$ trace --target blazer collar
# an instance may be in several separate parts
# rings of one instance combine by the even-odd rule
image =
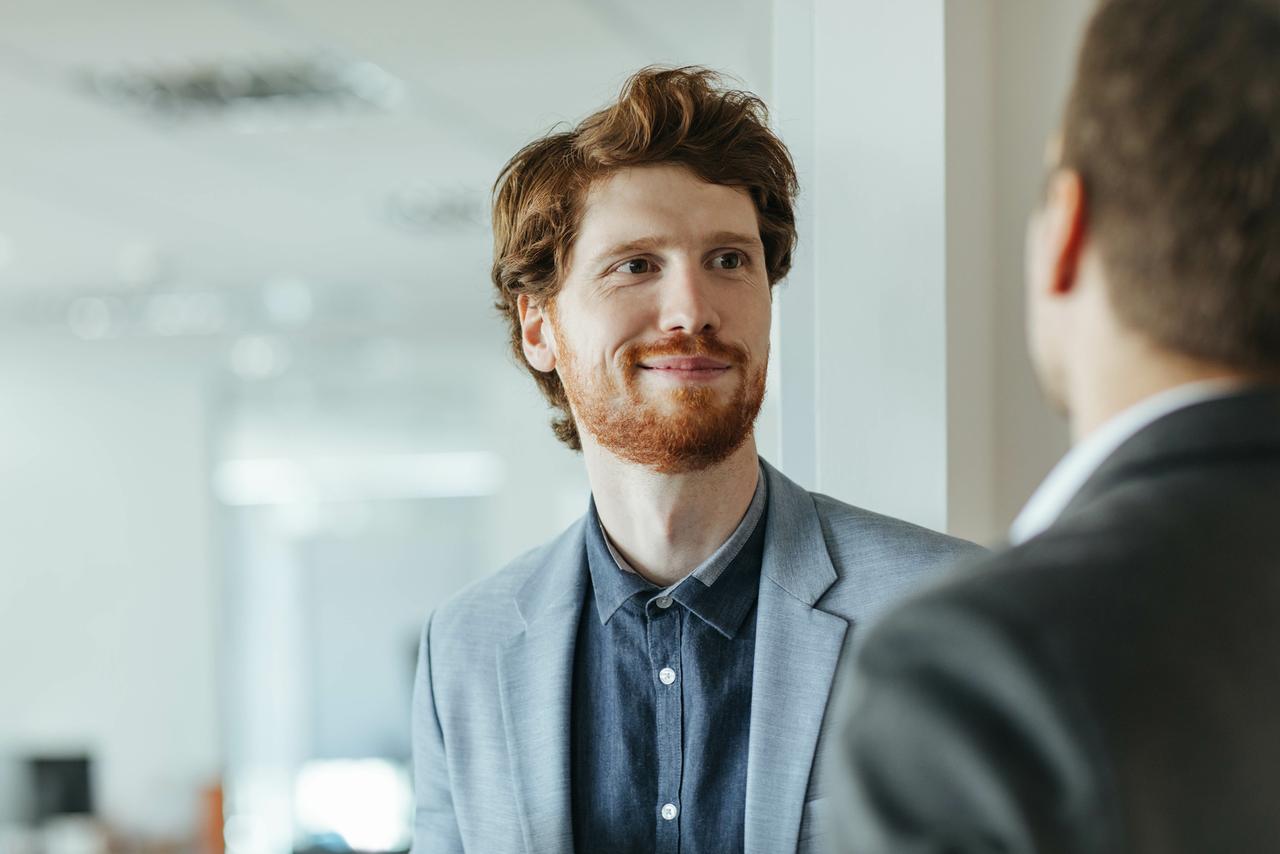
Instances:
[[[747,771],[744,845],[746,854],[767,854],[796,850],[820,733],[837,665],[849,626],[848,621],[814,606],[837,579],[813,498],[808,492],[766,464],[770,495],[758,606]]]
[[[497,658],[500,700],[517,811],[527,854],[573,849],[570,792],[570,741],[572,675],[578,623],[587,582],[581,519],[546,547],[534,572],[516,595],[515,603],[525,625],[499,648]]]
[[[1239,393],[1187,406],[1161,418],[1141,430],[1125,442],[1103,462],[1067,505],[1060,518],[1066,518],[1099,498],[1117,484],[1161,470],[1186,465],[1202,465],[1224,460],[1280,455],[1280,386],[1259,386]]]
[[[769,482],[764,551],[760,580],[747,773],[745,844],[747,854],[766,854],[795,849],[819,735],[849,622],[814,606],[837,579],[814,501],[808,492],[762,461]],[[537,561],[540,565],[514,597],[525,626],[499,650],[500,696],[519,813],[527,852],[571,850],[570,755],[569,735],[574,645],[588,577],[582,519],[547,546]]]
[[[549,610],[559,610],[569,601],[580,605],[587,577],[584,532],[587,516],[578,520],[542,549],[542,554],[534,560],[540,565],[515,593],[515,604],[526,628],[536,622]]]
[[[805,605],[814,605],[837,579],[812,496],[762,458],[762,469],[768,480],[767,507],[763,521],[767,525],[762,574]],[[531,575],[515,595],[516,608],[527,626],[547,609],[562,605],[565,598],[579,601],[585,579],[585,527],[591,517],[589,513],[577,521],[546,546],[538,561],[543,567]]]
[[[838,578],[828,553],[826,542],[813,498],[807,491],[762,459],[763,468],[769,480],[769,494],[763,575],[805,605],[813,606]]]

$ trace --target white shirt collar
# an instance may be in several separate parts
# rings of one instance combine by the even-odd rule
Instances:
[[[1009,538],[1012,545],[1018,545],[1038,535],[1053,524],[1090,477],[1120,446],[1143,429],[1163,417],[1191,405],[1231,394],[1239,390],[1241,383],[1235,380],[1209,380],[1185,384],[1153,395],[1135,404],[1112,418],[1076,444],[1058,463],[1029,500],[1010,528]]]

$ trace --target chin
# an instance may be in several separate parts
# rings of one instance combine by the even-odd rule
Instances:
[[[685,412],[692,408],[703,408],[726,404],[728,395],[711,384],[686,384],[642,392],[635,404],[647,405],[661,411],[670,413]]]

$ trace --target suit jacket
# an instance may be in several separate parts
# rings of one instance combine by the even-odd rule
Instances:
[[[414,854],[467,851],[476,854],[556,854],[573,851],[570,793],[570,718],[574,646],[588,582],[581,519],[559,537],[457,595],[431,615],[423,632],[413,710],[416,815]],[[751,854],[811,851],[824,789],[812,770],[838,659],[859,626],[929,573],[972,545],[807,492],[765,463],[768,486],[767,526],[759,592],[746,791],[745,850]]]
[[[1164,854],[1280,851],[1280,390],[1255,391],[1176,410],[1138,433],[1105,460],[1050,529],[886,616],[861,650],[849,702],[852,714],[833,741],[840,802],[837,836],[845,850],[861,852],[1148,852]]]

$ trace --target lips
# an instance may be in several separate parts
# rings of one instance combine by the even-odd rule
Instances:
[[[714,372],[726,370],[730,367],[728,363],[714,359],[703,357],[669,357],[665,358],[652,359],[640,364],[641,368],[658,371],[689,372]]]

